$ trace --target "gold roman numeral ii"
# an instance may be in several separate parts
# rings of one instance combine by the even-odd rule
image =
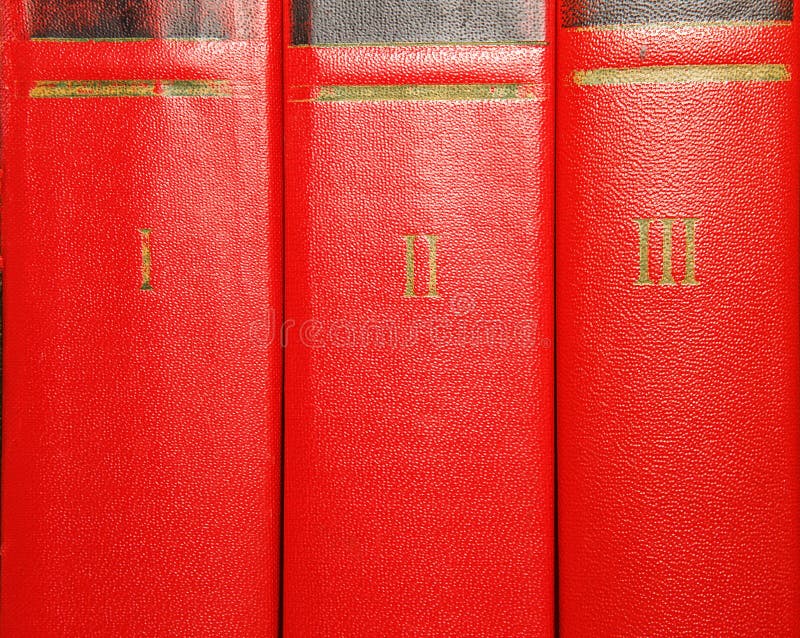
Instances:
[[[635,284],[642,286],[656,285],[650,276],[649,241],[650,227],[654,224],[661,227],[662,243],[662,274],[658,284],[664,286],[677,285],[673,273],[673,242],[674,226],[676,221],[682,221],[685,232],[685,266],[684,277],[680,284],[686,286],[693,286],[700,285],[696,278],[695,261],[695,239],[697,218],[661,218],[657,219],[635,219],[639,232],[639,277]]]
[[[404,238],[406,246],[406,275],[405,298],[411,298],[416,297],[439,298],[437,287],[437,245],[439,237],[435,235],[406,235]],[[418,238],[422,238],[426,241],[428,248],[428,291],[426,295],[417,295],[415,291],[415,244]]]

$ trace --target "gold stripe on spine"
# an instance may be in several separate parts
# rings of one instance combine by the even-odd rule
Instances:
[[[780,64],[739,64],[733,65],[658,66],[627,68],[603,68],[591,70],[578,70],[573,73],[573,81],[580,86],[596,86],[652,84],[718,83],[767,82],[782,82],[790,79],[790,74],[787,66]]]
[[[466,85],[447,84],[443,85],[344,85],[311,87],[305,98],[289,100],[293,102],[372,102],[395,101],[466,101],[489,100],[544,100],[544,91],[542,85],[530,84],[472,84]]]
[[[147,97],[155,95],[156,81],[136,80],[109,80],[83,81],[37,81],[28,95],[33,98],[71,98],[94,97]]]
[[[368,42],[334,43],[296,44],[292,44],[289,48],[295,49],[312,48],[330,49],[343,48],[402,48],[425,47],[433,48],[438,47],[492,47],[509,46],[532,47],[547,47],[549,43],[545,41],[532,40],[530,41],[497,41],[489,42],[467,41],[431,41],[409,42]]]
[[[226,42],[233,41],[229,38],[211,37],[171,36],[158,38],[154,37],[46,37],[31,37],[30,40],[34,42],[50,42],[63,44],[78,43],[133,43],[158,41],[177,42]]]
[[[231,82],[227,80],[66,80],[50,81],[37,81],[29,93],[30,98],[74,98],[169,97],[211,97],[215,98],[232,97],[234,92]]]
[[[638,23],[604,24],[568,27],[564,27],[570,31],[585,32],[618,31],[632,30],[689,29],[718,28],[754,28],[787,27],[792,25],[791,21],[733,21],[686,21],[664,22]]]
[[[167,97],[232,97],[234,91],[231,83],[226,80],[176,80],[167,82],[161,82],[162,94]]]

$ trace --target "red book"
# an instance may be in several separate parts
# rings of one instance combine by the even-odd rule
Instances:
[[[520,0],[411,2],[392,0],[350,4],[325,0],[294,0],[286,61],[286,298],[284,635],[291,638],[354,636],[552,636],[554,623],[553,382],[552,325],[553,301],[553,121],[551,13],[543,3]]]
[[[589,2],[564,0],[558,42],[557,194],[558,416],[560,624],[562,637],[754,636],[797,637],[800,630],[800,318],[798,314],[798,203],[800,192],[797,29],[791,2]]]
[[[0,633],[3,637],[268,636],[277,634],[281,353],[274,327],[281,313],[281,163],[280,8],[272,3],[164,3],[163,7],[126,0],[9,2],[4,5],[2,245],[5,296],[2,473],[2,584]]]

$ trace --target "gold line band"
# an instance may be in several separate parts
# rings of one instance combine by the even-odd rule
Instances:
[[[573,81],[580,86],[590,86],[656,84],[709,83],[760,82],[782,82],[790,79],[790,74],[787,66],[780,64],[739,64],[733,65],[658,66],[630,68],[603,68],[591,70],[578,70],[573,73]]]
[[[490,42],[468,41],[432,41],[410,42],[368,42],[334,43],[293,44],[288,47],[294,49],[313,48],[357,48],[361,47],[368,48],[397,48],[420,47],[451,47],[508,46],[535,47],[543,47],[548,46],[549,42],[533,40],[531,41],[494,41]]]
[[[584,32],[630,30],[682,29],[725,28],[747,28],[784,27],[791,26],[791,21],[757,21],[737,20],[723,21],[685,21],[663,22],[637,23],[602,24],[567,27],[569,31]]]
[[[226,80],[61,80],[57,81],[37,81],[28,95],[32,98],[109,98],[132,97],[207,97],[220,98],[233,96],[233,88],[230,81]]]
[[[164,37],[143,36],[141,37],[31,37],[30,40],[36,42],[49,42],[66,44],[71,43],[90,43],[94,42],[103,43],[128,43],[160,41],[178,41],[219,42],[236,41],[229,38],[215,37],[168,36]]]
[[[315,87],[307,91],[307,96],[299,99],[290,99],[291,102],[370,102],[393,101],[438,101],[515,100],[544,100],[544,86],[533,84],[471,84],[465,85],[445,84],[443,85],[344,85]]]

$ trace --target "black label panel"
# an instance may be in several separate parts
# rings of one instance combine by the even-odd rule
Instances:
[[[168,38],[218,38],[223,39],[245,36],[248,31],[249,7],[250,0],[164,0],[160,2],[148,2],[144,0],[30,0],[30,35],[35,38],[71,38],[82,39],[103,38],[114,39],[163,37]]]
[[[292,41],[294,45],[458,43],[537,42],[544,39],[545,8],[543,0],[294,0],[293,9]]]
[[[793,0],[592,0],[568,0],[564,3],[563,22],[565,27],[605,26],[631,24],[696,22],[742,22],[787,21],[792,20],[793,10]]]

